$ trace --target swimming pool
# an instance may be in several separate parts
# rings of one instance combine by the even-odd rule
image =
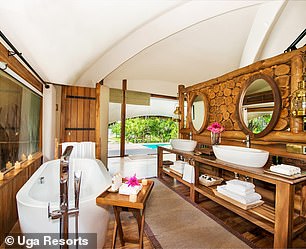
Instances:
[[[166,146],[171,144],[169,143],[152,143],[148,144],[143,144],[143,146],[144,146],[151,149],[157,149],[157,146]]]

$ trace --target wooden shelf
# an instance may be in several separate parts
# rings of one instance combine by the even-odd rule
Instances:
[[[295,220],[294,222],[293,231],[293,236],[295,236],[304,231],[304,230],[306,226],[306,218],[298,216]]]
[[[266,204],[264,204],[259,207],[247,210],[244,210],[238,207],[223,199],[216,196],[215,195],[212,189],[214,187],[206,187],[202,185],[197,185],[199,186],[195,186],[195,191],[196,191],[212,200],[217,203],[236,213],[237,214],[253,223],[261,227],[267,231],[273,234],[274,232],[274,222],[269,221],[269,218],[260,216],[253,211],[257,210],[257,213],[264,213],[264,211],[258,211],[259,210],[264,210],[268,209]]]
[[[302,217],[304,212],[301,208],[294,211],[294,201],[297,194],[295,190],[300,183],[303,193],[306,193],[306,176],[296,179],[288,179],[284,177],[265,173],[263,168],[256,168],[246,167],[239,165],[232,164],[221,161],[211,156],[198,156],[191,152],[180,151],[162,147],[158,147],[158,176],[161,177],[166,174],[182,183],[190,188],[190,199],[196,203],[199,199],[199,194],[201,194],[209,199],[233,212],[274,235],[274,248],[287,248],[292,246],[292,238],[305,231],[306,227],[306,217]],[[230,172],[239,174],[253,179],[256,186],[263,194],[264,203],[260,206],[244,210],[245,206],[240,206],[228,199],[215,195],[214,190],[217,186],[211,186],[207,187],[199,184],[198,178],[201,171],[201,167],[209,171],[216,167],[216,175],[224,178],[223,174],[227,177],[226,180],[232,179]],[[195,163],[195,184],[191,184],[185,181],[180,177],[164,167],[162,161],[164,152],[173,153],[182,156],[187,159],[194,159]],[[259,183],[263,181],[264,187]]]
[[[296,184],[301,182],[306,181],[306,176],[296,179],[289,179],[285,177],[268,174],[264,172],[265,168],[247,167],[230,163],[225,162],[210,156],[203,155],[199,156],[193,154],[193,152],[189,152],[181,151],[169,148],[162,147],[162,151],[164,152],[166,151],[172,153],[181,155],[187,158],[193,158],[196,162],[208,165],[222,169],[238,173],[239,174],[245,175],[249,177],[264,181],[273,184],[280,182],[291,184]]]
[[[183,178],[177,175],[178,174],[173,173],[168,169],[170,168],[165,168],[164,166],[163,170],[163,174],[164,173],[170,176],[171,177],[172,177],[185,185],[189,187],[191,187],[191,184],[188,182],[182,179]]]

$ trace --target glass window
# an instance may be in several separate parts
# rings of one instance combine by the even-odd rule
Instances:
[[[7,163],[10,162],[13,164],[17,161],[23,161],[28,155],[39,151],[40,131],[40,115],[42,98],[31,90],[8,74],[0,70],[0,157],[1,169],[5,168]]]

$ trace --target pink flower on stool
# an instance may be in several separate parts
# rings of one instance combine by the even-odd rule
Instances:
[[[129,188],[130,187],[139,186],[140,185],[136,176],[136,174],[133,175],[135,176],[130,177],[127,182]]]
[[[207,129],[213,133],[222,133],[220,132],[224,131],[224,127],[219,124],[218,122],[215,122],[211,124]]]

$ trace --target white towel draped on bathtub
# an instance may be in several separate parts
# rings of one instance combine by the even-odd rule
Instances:
[[[72,152],[70,156],[71,160],[73,158],[80,158],[95,159],[95,143],[93,142],[65,142],[63,143],[62,144],[62,152],[64,152],[67,146],[73,146],[73,148]]]

